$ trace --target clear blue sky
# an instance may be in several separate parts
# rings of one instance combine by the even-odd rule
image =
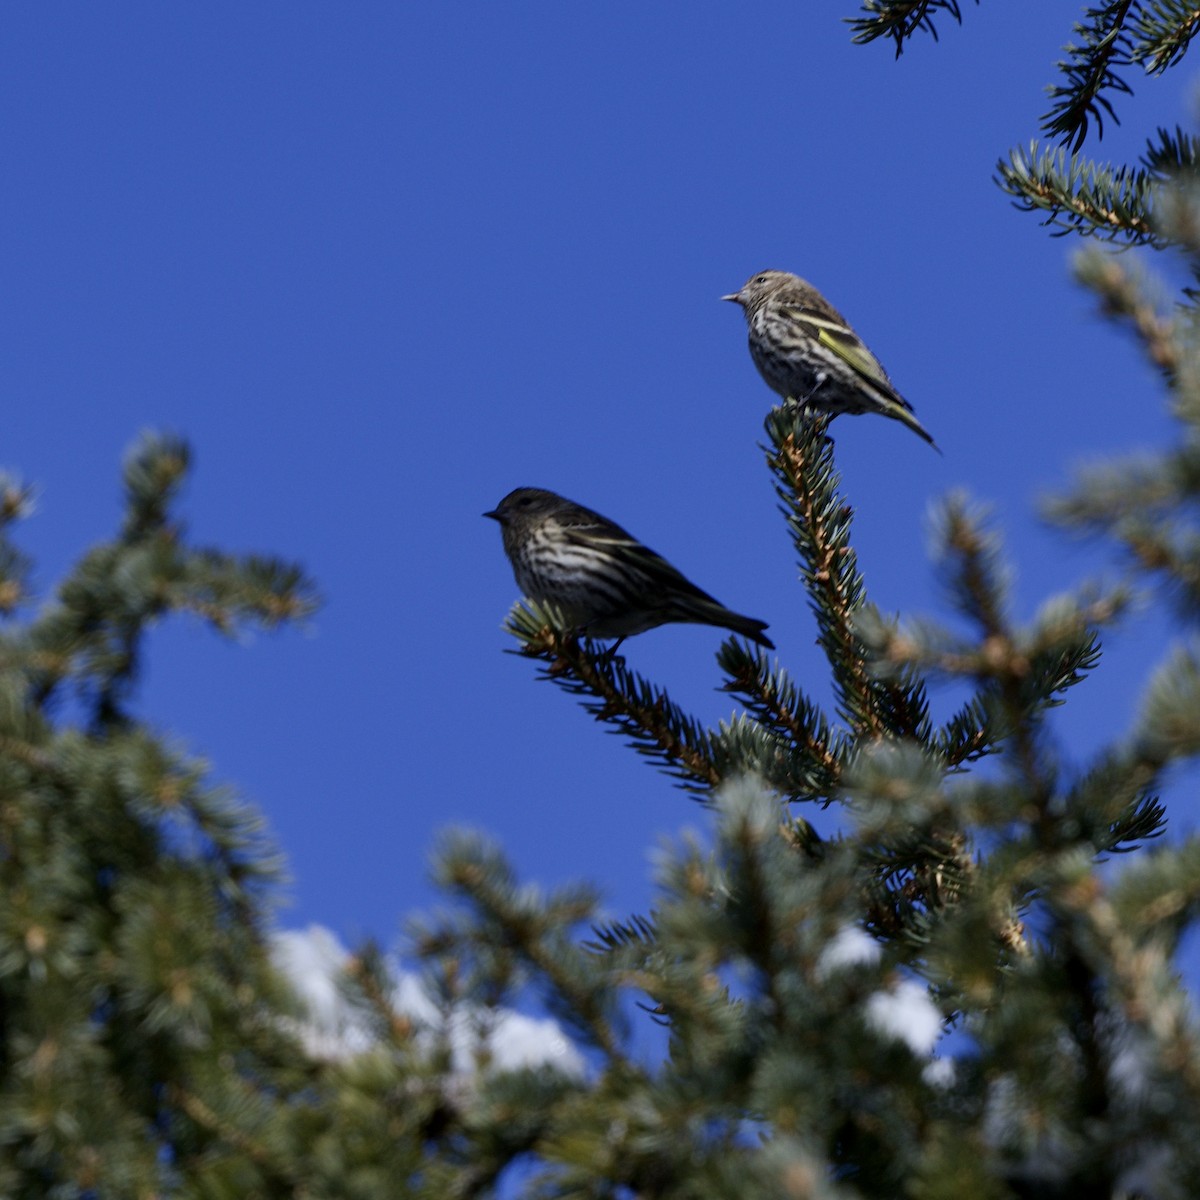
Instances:
[[[605,886],[615,914],[647,907],[654,845],[706,814],[514,656],[499,625],[516,594],[496,527],[479,516],[515,485],[545,485],[612,516],[731,606],[769,621],[782,660],[815,695],[828,696],[827,673],[758,445],[771,396],[752,370],[739,311],[717,299],[764,266],[796,270],[817,284],[865,336],[946,453],[944,459],[891,421],[844,418],[834,426],[846,492],[857,508],[855,541],[873,598],[888,611],[944,613],[926,558],[926,514],[935,498],[960,485],[991,504],[1016,553],[1022,613],[1091,572],[1101,560],[1037,525],[1034,499],[1080,461],[1167,439],[1160,395],[1132,345],[1104,328],[1067,274],[1073,240],[1053,240],[990,182],[995,159],[1032,135],[1078,3],[986,4],[894,60],[887,44],[853,47],[843,22],[855,3],[762,2],[751,5],[120,4],[7,6],[0,20],[3,446],[0,461],[41,486],[40,512],[22,534],[46,584],[117,523],[119,455],[143,427],[171,428],[191,439],[198,463],[185,508],[197,541],[302,560],[328,600],[310,632],[230,645],[185,622],[155,634],[141,704],[263,809],[293,868],[293,903],[281,920],[392,940],[404,915],[431,904],[425,861],[437,829],[454,822],[494,831],[526,877],[550,884],[585,874]],[[1161,651],[1164,624],[1153,621],[1117,635],[1098,673],[1063,713],[1064,737],[1088,746],[1127,725],[1145,665]],[[627,660],[709,721],[730,714],[713,658],[721,632],[677,626],[626,643]],[[1132,157],[1154,125],[1189,121],[1192,77],[1183,69],[1138,87],[1101,152]],[[1173,795],[1175,829],[1195,824],[1185,795]]]

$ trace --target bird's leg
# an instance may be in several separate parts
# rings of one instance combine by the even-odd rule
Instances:
[[[617,651],[626,638],[624,635],[616,639],[611,647],[606,650],[603,655],[603,660],[607,663],[611,663],[617,658]]]
[[[785,406],[790,405],[803,410],[811,409],[814,398],[822,386],[827,382],[826,374],[820,374],[816,383],[803,397],[790,393],[785,399]]]
[[[829,377],[823,372],[818,372],[815,384],[809,391],[802,403],[806,407],[811,407],[817,394],[827,381]]]
[[[625,639],[626,635],[622,635],[612,645],[601,652],[597,657],[601,662],[610,663],[615,659],[617,650]],[[588,627],[584,625],[578,625],[571,632],[571,636],[577,640],[582,639],[590,640],[588,636]]]

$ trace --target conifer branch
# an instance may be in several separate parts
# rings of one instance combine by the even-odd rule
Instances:
[[[1029,629],[1013,630],[1007,612],[1007,568],[1001,557],[999,541],[981,526],[981,514],[971,512],[963,496],[953,495],[944,503],[937,524],[943,579],[952,602],[976,626],[978,641],[971,643],[919,625],[907,631],[889,631],[875,649],[881,658],[918,670],[975,678],[981,689],[941,732],[942,745],[960,748],[956,762],[980,754],[1017,731],[1084,677],[1099,659],[1097,628],[1113,623],[1128,607],[1129,594],[1121,588],[1084,598],[1063,597],[1047,604]]]
[[[868,872],[864,885],[866,904],[865,927],[880,937],[901,939],[919,946],[925,939],[932,916],[945,906],[956,903],[976,871],[960,815],[953,810],[943,787],[943,767],[923,746],[910,742],[880,743],[863,747],[847,765],[845,787],[849,807],[857,825],[857,856]]]
[[[469,833],[453,832],[445,837],[434,860],[434,878],[444,887],[469,902],[473,912],[463,920],[421,937],[421,954],[427,958],[437,956],[457,961],[463,951],[483,956],[483,970],[478,982],[488,988],[489,976],[506,987],[514,977],[503,956],[515,956],[531,967],[548,992],[550,1007],[605,1053],[612,1065],[626,1062],[619,1029],[620,1016],[614,990],[602,985],[593,956],[570,940],[570,930],[579,923],[594,923],[597,898],[590,889],[564,889],[544,900],[529,888],[520,888],[510,864],[491,842]],[[498,992],[487,998],[494,1003]]]
[[[1181,59],[1200,30],[1200,9],[1194,0],[1140,0],[1131,28],[1131,60],[1140,63],[1149,74],[1162,73]]]
[[[171,612],[190,611],[204,616],[217,630],[228,632],[243,622],[254,621],[267,628],[308,616],[318,605],[314,587],[298,566],[262,556],[240,557],[186,546],[180,524],[172,519],[171,505],[182,487],[189,461],[187,445],[175,438],[144,435],[125,463],[127,509],[119,538],[90,551],[59,588],[58,599],[27,630],[30,661],[44,664],[34,681],[34,701],[42,705],[69,673],[86,687],[96,728],[114,728],[125,721],[124,699],[136,679],[144,635],[153,623]]]
[[[818,625],[820,643],[832,667],[840,714],[848,721],[855,736],[882,737],[887,731],[878,708],[876,690],[865,663],[862,643],[854,632],[854,618],[864,599],[864,584],[848,539],[852,510],[837,493],[839,478],[833,463],[833,443],[826,433],[829,417],[811,415],[793,404],[773,408],[766,419],[766,429],[773,445],[766,459],[777,480],[776,486],[801,563],[801,571]]]
[[[1144,944],[1152,939],[1156,939],[1169,956],[1200,912],[1200,840],[1193,832],[1178,845],[1160,847],[1128,865],[1114,884],[1108,898],[1112,907],[1111,918],[1118,927],[1127,931],[1136,944]]]
[[[1156,942],[1144,933],[1164,920],[1177,923],[1184,915],[1200,912],[1200,893],[1195,872],[1195,843],[1178,852],[1165,852],[1148,861],[1141,871],[1133,870],[1122,879],[1111,901],[1095,877],[1073,884],[1066,880],[1054,892],[1055,907],[1074,920],[1082,955],[1095,964],[1126,1018],[1142,1028],[1149,1035],[1161,1086],[1174,1080],[1193,1111],[1200,1102],[1200,1046],[1190,1000],[1179,986],[1177,972],[1168,952],[1169,943]],[[1120,919],[1121,909],[1129,910],[1132,893],[1143,904],[1134,921]],[[1192,869],[1184,886],[1177,868],[1185,863]],[[1156,902],[1145,906],[1148,891],[1158,889]]]
[[[384,956],[375,942],[369,940],[360,946],[345,967],[345,976],[361,1009],[365,1009],[370,1024],[380,1037],[396,1051],[405,1052],[411,1048],[416,1028],[414,1021],[408,1014],[397,1009],[393,999],[394,982],[390,968],[385,963]]]
[[[782,796],[794,800],[808,800],[820,798],[819,780],[815,777],[810,759],[793,747],[789,740],[776,732],[765,728],[750,716],[738,713],[728,720],[719,722],[717,729],[709,732],[714,764],[722,782],[750,774],[760,779]]]
[[[1200,491],[1200,376],[1198,369],[1196,312],[1183,310],[1170,318],[1159,315],[1144,283],[1125,264],[1092,253],[1077,260],[1077,275],[1098,295],[1108,316],[1133,330],[1148,358],[1162,373],[1171,390],[1172,408],[1185,433],[1176,446],[1158,455],[1141,454],[1079,471],[1070,491],[1044,502],[1043,513],[1051,521],[1080,535],[1104,535],[1117,544],[1133,572],[1156,579],[1185,619],[1192,620],[1200,609],[1200,528],[1194,516]],[[1194,265],[1200,245],[1200,199],[1192,187],[1178,186],[1163,191],[1160,225],[1191,251]]]
[[[1143,746],[1135,745],[1131,750],[1115,751],[1102,755],[1066,793],[1060,808],[1074,822],[1076,837],[1092,846],[1097,854],[1127,852],[1146,840],[1160,836],[1165,826],[1165,810],[1152,790],[1157,782],[1162,764],[1154,762]]]
[[[1072,491],[1045,501],[1042,511],[1049,520],[1080,535],[1105,535],[1120,547],[1131,566],[1140,573],[1157,579],[1186,619],[1192,620],[1200,602],[1200,530],[1190,512],[1200,494],[1200,446],[1187,444],[1156,459],[1143,456],[1078,471]]]
[[[863,847],[862,862],[871,872],[864,891],[864,928],[873,935],[923,949],[942,910],[957,904],[975,879],[977,872],[969,841],[964,834],[926,829],[882,844]]]
[[[1155,225],[1152,214],[1154,190],[1159,181],[1157,174],[1145,168],[1103,166],[1060,149],[1042,149],[1033,141],[1027,150],[1011,150],[1008,161],[998,161],[996,183],[1011,196],[1018,210],[1046,212],[1045,222],[1058,235],[1074,232],[1111,241],[1121,241],[1160,248],[1168,242]]]
[[[170,1099],[199,1126],[253,1162],[268,1178],[287,1189],[287,1194],[302,1196],[307,1189],[303,1188],[301,1180],[263,1146],[245,1132],[241,1126],[223,1118],[197,1094],[182,1085],[171,1083],[166,1090]],[[204,1154],[212,1153],[206,1146]]]
[[[1043,131],[1071,144],[1076,152],[1086,138],[1090,122],[1095,121],[1098,137],[1103,135],[1103,119],[1106,114],[1117,121],[1112,105],[1104,92],[1118,92],[1132,96],[1132,90],[1116,73],[1116,69],[1131,62],[1132,45],[1130,35],[1123,27],[1135,0],[1111,0],[1084,10],[1084,21],[1074,24],[1074,31],[1080,38],[1080,44],[1067,44],[1068,57],[1056,63],[1067,82],[1051,86],[1052,108],[1042,119]]]
[[[929,911],[954,901],[976,871],[960,831],[972,822],[986,828],[1006,828],[1015,820],[1028,827],[1031,855],[1084,844],[1095,854],[1120,848],[1157,832],[1162,810],[1148,791],[1151,777],[1136,763],[1114,762],[1096,770],[1064,796],[1058,782],[1058,768],[1043,731],[1043,713],[1096,664],[1099,652],[1097,629],[1114,621],[1125,609],[1128,596],[1120,589],[1084,598],[1065,597],[1047,603],[1029,628],[1014,629],[1007,612],[1007,571],[997,539],[985,531],[962,497],[950,496],[937,523],[943,578],[952,602],[976,627],[972,643],[930,627],[889,628],[881,623],[868,629],[877,659],[926,673],[972,678],[978,690],[933,741],[952,767],[985,754],[1003,751],[1009,779],[997,788],[975,782],[958,792],[957,812],[939,809],[936,795],[929,791],[928,811],[887,808],[887,836],[883,838],[876,868],[883,889],[876,906],[889,916],[878,926],[920,941],[929,927]],[[902,777],[894,757],[872,786],[894,806]],[[1020,951],[1024,940],[1015,917],[992,928],[1010,950]],[[850,792],[860,802],[862,780]]]
[[[1134,736],[1134,754],[1156,773],[1172,762],[1200,756],[1200,647],[1194,644],[1177,646],[1151,676]]]
[[[29,557],[16,547],[10,533],[10,527],[30,513],[33,507],[33,489],[8,472],[0,471],[0,615],[11,616],[28,598],[30,563]]]
[[[1162,576],[1167,583],[1183,592],[1183,602],[1181,606],[1185,611],[1193,609],[1200,594],[1200,539],[1193,530],[1180,531],[1172,529],[1164,523],[1154,526],[1142,524],[1135,520],[1124,519],[1113,531],[1124,544],[1135,561],[1144,572]]]
[[[51,751],[22,739],[6,735],[0,735],[0,758],[19,762],[36,773],[58,783],[65,777],[62,769]]]
[[[791,931],[777,909],[776,864],[771,861],[779,852],[778,823],[754,819],[758,814],[745,811],[732,813],[724,812],[723,847],[726,872],[737,883],[727,910],[734,943],[761,972],[763,998],[768,1019],[778,1026],[784,1021],[787,1007],[779,991],[779,976],[786,968],[795,950]]]
[[[1159,369],[1168,385],[1173,381],[1180,366],[1181,351],[1176,320],[1159,314],[1155,304],[1147,292],[1146,282],[1127,261],[1092,248],[1076,255],[1073,261],[1074,272],[1077,279],[1097,295],[1104,316],[1115,323],[1129,327],[1137,338],[1147,359]]]
[[[862,9],[866,16],[848,19],[855,44],[863,44],[885,37],[893,38],[897,58],[901,55],[906,40],[919,32],[925,32],[937,42],[939,36],[932,16],[938,12],[948,15],[960,25],[962,21],[960,0],[863,0]]]
[[[598,953],[602,953],[625,949],[632,946],[649,947],[656,939],[656,932],[652,913],[649,918],[636,913],[625,921],[612,920],[592,927],[592,934],[598,940],[583,943],[585,949]]]
[[[714,760],[711,735],[694,719],[672,702],[664,689],[658,688],[625,667],[624,660],[581,641],[571,633],[563,633],[561,615],[548,606],[517,602],[506,619],[505,629],[524,644],[520,653],[542,660],[538,673],[573,695],[582,697],[585,710],[620,731],[638,752],[656,761],[691,790],[703,790],[719,783],[722,777]]]
[[[759,726],[774,731],[786,741],[792,757],[797,758],[807,798],[833,799],[842,769],[843,748],[835,737],[823,712],[791,679],[782,667],[773,671],[765,654],[753,652],[731,638],[718,652],[718,661],[729,678],[724,690],[739,696]]]
[[[1172,130],[1160,126],[1156,131],[1157,141],[1149,139],[1139,160],[1157,182],[1177,184],[1193,176],[1200,167],[1200,138],[1177,125]]]
[[[1057,235],[1069,232],[1161,248],[1174,240],[1164,224],[1153,219],[1154,186],[1171,176],[1197,168],[1197,139],[1178,130],[1173,134],[1161,129],[1141,157],[1142,167],[1102,165],[1078,155],[1090,131],[1102,138],[1105,119],[1119,122],[1112,97],[1133,94],[1121,71],[1133,67],[1155,76],[1179,62],[1200,30],[1200,9],[1193,0],[1103,0],[1086,8],[1057,66],[1059,79],[1050,88],[1051,106],[1041,119],[1042,133],[1060,143],[1059,150],[1041,149],[1035,141],[1025,150],[1015,150],[997,164],[996,181],[1021,210],[1045,212],[1045,221]],[[864,16],[850,19],[855,43],[891,36],[898,58],[906,40],[920,30],[938,37],[931,16],[940,9],[962,23],[958,0],[864,0]]]
[[[996,727],[984,697],[978,694],[966,702],[935,735],[935,747],[950,769],[959,768],[996,752],[1002,739],[1001,733]]]

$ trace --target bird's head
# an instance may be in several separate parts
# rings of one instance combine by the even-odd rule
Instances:
[[[738,292],[722,296],[722,300],[739,303],[748,314],[781,292],[807,286],[797,276],[783,271],[767,270],[756,274],[749,279]]]
[[[564,504],[563,499],[556,494],[545,489],[522,487],[512,491],[501,500],[495,509],[481,514],[497,521],[503,526],[522,525],[560,511]]]

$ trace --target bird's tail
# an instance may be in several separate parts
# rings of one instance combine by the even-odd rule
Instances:
[[[931,435],[927,432],[914,413],[906,404],[896,402],[888,398],[881,398],[881,406],[885,414],[903,423],[935,449],[939,454],[943,454]]]
[[[766,622],[741,615],[708,598],[702,599],[689,597],[685,603],[678,603],[678,614],[675,619],[683,621],[713,625],[731,630],[769,649],[775,649],[774,644],[763,633],[768,627]]]
[[[749,639],[770,650],[775,649],[774,643],[766,637],[764,631],[768,628],[767,623],[757,619],[749,618],[725,609],[725,619],[721,624],[725,627]]]

